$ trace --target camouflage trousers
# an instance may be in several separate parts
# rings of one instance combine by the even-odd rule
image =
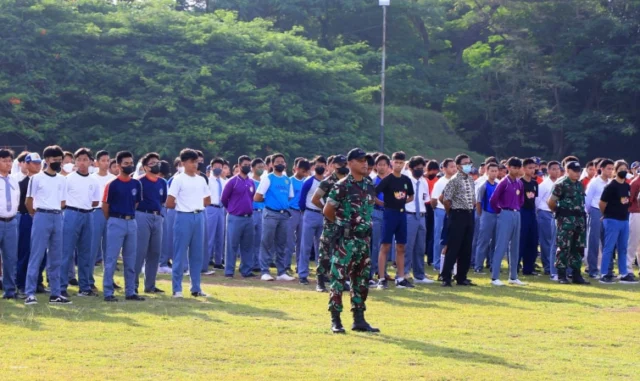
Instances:
[[[556,254],[556,260],[555,264],[557,269],[562,270],[569,268],[579,271],[582,264],[582,258],[584,253],[584,249],[586,245],[586,226],[584,217],[579,217],[572,216],[568,217],[561,217],[557,218],[556,223],[557,228],[556,245],[557,249]]]
[[[342,295],[344,290],[345,282],[350,279],[351,285],[351,310],[366,310],[365,304],[368,294],[368,283],[371,265],[370,260],[370,237],[366,238],[341,238],[337,249],[333,254],[331,259],[330,282],[330,290],[329,311],[335,311],[342,312],[343,308]]]
[[[338,226],[334,223],[330,222],[325,219],[323,224],[323,228],[319,243],[319,251],[317,260],[318,264],[316,271],[316,275],[324,275],[328,276],[329,274],[331,263],[331,256],[335,249],[339,239],[338,232]]]

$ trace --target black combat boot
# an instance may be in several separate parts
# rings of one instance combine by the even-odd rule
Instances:
[[[324,275],[320,274],[318,274],[317,277],[317,282],[316,291],[319,292],[328,292],[325,283],[325,279]]]
[[[566,269],[558,269],[558,283],[563,284],[568,284],[570,283],[568,279],[567,280]]]
[[[579,269],[575,269],[573,270],[573,274],[572,283],[575,284],[586,285],[590,284],[590,282],[584,279]]]
[[[340,316],[340,312],[333,310],[331,312],[331,320],[332,324],[331,329],[334,334],[344,334],[345,330],[342,324]]]
[[[352,328],[353,331],[366,332],[380,332],[380,330],[369,325],[366,321],[364,317],[364,310],[358,309],[360,310],[354,310],[353,313],[354,322]]]

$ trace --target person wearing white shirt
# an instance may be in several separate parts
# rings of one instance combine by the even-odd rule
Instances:
[[[29,184],[25,203],[30,214],[34,215],[32,230],[39,233],[31,235],[31,250],[27,272],[25,292],[27,296],[24,304],[29,305],[38,304],[35,296],[40,268],[45,252],[47,252],[47,271],[50,288],[49,304],[71,304],[70,300],[61,295],[60,279],[61,271],[67,271],[61,267],[62,257],[62,209],[65,205],[65,178],[57,172],[61,171],[63,152],[59,146],[49,146],[43,151],[43,156],[47,165],[47,169],[31,178]]]
[[[557,270],[555,266],[556,248],[555,242],[556,238],[556,224],[554,215],[548,205],[548,201],[551,196],[553,187],[556,181],[560,176],[560,163],[556,161],[550,161],[547,166],[548,175],[539,186],[536,201],[537,216],[541,257],[541,261],[546,275],[550,275],[551,280],[557,281]]]
[[[444,189],[449,182],[452,176],[456,174],[457,170],[455,162],[453,159],[448,158],[442,162],[442,166],[444,174],[435,184],[431,196],[431,204],[434,210],[434,240],[433,261],[434,271],[440,274],[442,248],[440,239],[444,223],[445,214],[446,214],[444,206],[440,199]]]
[[[209,262],[213,259],[215,269],[225,269],[222,264],[224,256],[225,228],[225,211],[220,201],[223,189],[227,181],[223,175],[224,160],[220,158],[214,158],[211,162],[211,174],[208,185],[210,189],[211,203],[206,209],[206,222],[207,236],[208,240],[205,254],[202,265],[202,272],[206,275],[213,274],[208,269]]]
[[[18,155],[16,159],[18,163],[18,168],[17,166],[15,173],[13,170],[11,173],[11,177],[14,177],[17,181],[18,183],[24,179],[28,174],[28,172],[25,161],[26,157],[29,153],[30,152],[25,151]]]
[[[204,210],[211,202],[211,194],[206,182],[198,173],[198,155],[196,151],[191,149],[183,149],[180,154],[181,161],[185,169],[183,174],[174,178],[170,186],[166,203],[167,208],[176,210],[176,219],[174,225],[174,254],[172,272],[173,298],[182,298],[182,280],[185,268],[189,265],[191,269],[190,273],[191,281],[191,296],[196,297],[208,297],[202,292],[200,283],[202,263],[204,257]]]
[[[407,242],[405,248],[405,265],[404,274],[407,275],[412,271],[415,284],[429,284],[435,282],[425,276],[424,263],[426,239],[426,203],[430,201],[428,184],[423,176],[426,163],[425,159],[420,156],[415,156],[409,159],[409,178],[412,184],[414,192],[414,199],[405,205],[407,224]]]
[[[74,253],[77,248],[77,258],[79,289],[78,296],[98,296],[91,289],[90,279],[93,272],[94,264],[92,252],[92,213],[99,204],[100,196],[100,190],[97,180],[89,175],[89,166],[92,159],[92,152],[86,148],[80,148],[74,154],[75,163],[78,171],[68,174],[65,179],[66,198],[66,205],[63,215],[63,252],[62,265],[63,269],[73,266]],[[61,271],[61,291],[63,296],[68,297],[67,290],[69,279],[67,272]]]
[[[13,158],[13,152],[8,149],[0,149],[0,252],[2,260],[2,281],[4,290],[3,299],[14,299],[17,297],[16,290],[16,279],[18,252],[18,221],[17,216],[20,197],[20,191],[18,182],[15,177],[10,176],[10,172]]]
[[[92,216],[92,262],[102,262],[104,258],[104,254],[106,250],[106,220],[102,211],[102,199],[104,195],[104,191],[107,184],[117,177],[109,172],[110,160],[110,154],[106,151],[102,150],[97,152],[95,160],[98,166],[98,172],[90,175],[96,182],[99,190],[99,201],[98,206],[93,209]],[[95,280],[92,272],[90,279],[90,285],[93,292],[97,291],[95,284]]]
[[[586,190],[585,207],[588,216],[587,227],[587,264],[589,277],[595,279],[599,275],[598,263],[598,259],[601,243],[601,219],[602,215],[599,206],[600,199],[605,187],[610,181],[614,168],[614,162],[609,159],[604,159],[599,163],[600,175],[592,179],[589,183]]]

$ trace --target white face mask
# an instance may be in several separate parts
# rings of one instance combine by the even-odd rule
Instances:
[[[68,164],[64,164],[63,167],[64,172],[69,173],[73,172],[74,164],[72,163],[66,163]]]

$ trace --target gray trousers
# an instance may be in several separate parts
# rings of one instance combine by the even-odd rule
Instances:
[[[143,263],[145,267],[144,290],[153,290],[156,285],[156,279],[160,256],[162,245],[164,220],[163,216],[140,212],[136,211],[137,237],[137,244],[135,268],[135,286],[137,290],[139,286],[139,276],[141,272]]]
[[[260,260],[261,274],[269,274],[269,266],[272,261],[274,255],[278,276],[285,273],[285,253],[287,241],[287,231],[289,228],[289,213],[281,213],[265,210],[263,214],[263,231],[261,245]]]
[[[315,250],[316,256],[319,251],[319,241],[322,233],[323,223],[323,215],[317,212],[306,210],[303,215],[301,249],[301,253],[297,257],[297,271],[299,278],[305,278],[309,276],[309,266],[312,247]]]
[[[285,258],[285,267],[291,267],[293,255],[294,251],[297,258],[300,254],[301,247],[302,229],[302,214],[299,210],[289,209],[291,216],[289,220],[289,229],[287,242],[287,246]]]
[[[424,216],[407,214],[407,238],[405,258],[405,276],[407,276],[412,270],[414,279],[421,280],[425,278],[424,263],[426,240],[426,221]]]
[[[498,216],[496,231],[496,241],[495,250],[492,263],[492,279],[499,279],[501,264],[504,254],[508,249],[509,253],[509,273],[510,279],[514,280],[518,278],[518,268],[521,224],[520,219],[520,213],[515,211],[502,210]]]
[[[493,251],[490,246],[495,246],[496,230],[496,226],[498,218],[498,214],[483,211],[479,219],[479,223],[476,254],[475,265],[475,270],[482,271],[486,259],[492,258]]]
[[[239,271],[242,276],[247,276],[251,274],[252,265],[253,261],[251,249],[253,244],[253,236],[254,232],[252,216],[244,217],[227,214],[227,235],[225,265],[225,275],[234,275],[235,270],[236,258],[237,253],[240,253],[240,262]]]
[[[35,296],[41,264],[46,251],[47,254],[47,275],[51,292],[50,296],[60,296],[61,289],[60,284],[60,272],[66,270],[61,269],[62,261],[62,241],[63,219],[62,214],[56,214],[36,212],[33,218],[31,237],[31,250],[27,272],[25,292],[28,296]]]
[[[207,271],[208,269],[209,261],[213,258],[216,265],[221,265],[224,255],[224,245],[225,237],[224,233],[225,223],[225,215],[224,208],[210,206],[206,208],[206,220],[205,225],[207,230],[206,234],[208,241],[205,247],[205,253],[202,264],[202,271]],[[192,272],[195,269],[191,269]]]
[[[252,250],[251,248],[253,261],[252,262],[252,269],[260,268],[260,253],[262,234],[263,210],[254,210],[253,212],[252,219],[254,232],[253,239]]]

